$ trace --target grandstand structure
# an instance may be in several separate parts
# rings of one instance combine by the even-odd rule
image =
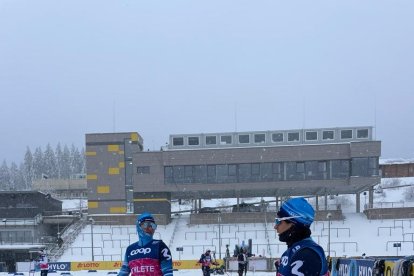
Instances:
[[[168,224],[171,219],[171,200],[193,199],[193,218],[204,214],[199,214],[203,200],[214,198],[238,198],[238,205],[244,198],[270,196],[275,197],[274,204],[276,208],[284,198],[291,196],[310,196],[315,198],[315,206],[318,211],[328,210],[327,201],[328,196],[343,194],[353,194],[356,198],[356,213],[361,211],[360,197],[362,192],[368,191],[369,205],[373,203],[373,187],[380,182],[379,165],[379,158],[381,154],[381,142],[374,139],[372,127],[354,127],[220,133],[209,133],[170,135],[169,143],[159,151],[143,151],[143,139],[137,132],[117,133],[100,133],[86,134],[86,157],[88,196],[88,211],[90,216],[106,214],[107,221],[117,220],[121,223],[133,223],[134,215],[147,211],[153,212],[161,223]],[[325,206],[319,205],[319,197],[325,202]]]

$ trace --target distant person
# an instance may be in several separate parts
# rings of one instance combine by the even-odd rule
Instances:
[[[238,263],[238,274],[239,276],[243,276],[243,272],[246,276],[247,272],[247,268],[248,258],[245,249],[241,248],[237,257]]]
[[[318,244],[311,239],[311,233],[310,226],[314,219],[314,209],[303,197],[298,198],[293,198],[288,200],[282,204],[277,214],[274,228],[277,232],[279,236],[279,241],[287,243],[288,249],[282,255],[279,261],[275,263],[278,272],[278,276],[302,275],[311,276],[329,275],[328,266],[324,251]]]
[[[58,247],[61,248],[63,244],[63,239],[59,236],[57,240]]]
[[[136,276],[173,276],[173,271],[172,256],[170,250],[162,240],[153,239],[153,236],[157,227],[153,216],[149,213],[142,213],[137,219],[136,226],[139,240],[137,242],[133,243],[127,247],[121,269],[118,274],[118,276],[125,276],[129,275]]]
[[[48,258],[44,250],[42,250],[38,253],[40,253],[38,261],[41,273],[40,275],[43,276],[47,276],[48,272]]]
[[[201,256],[198,262],[199,263],[201,264],[201,268],[202,270],[203,276],[210,276],[210,267],[213,263],[213,265],[218,265],[218,263],[213,260],[211,254],[211,250],[209,249],[207,249]]]

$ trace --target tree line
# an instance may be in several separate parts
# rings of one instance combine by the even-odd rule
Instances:
[[[19,165],[14,162],[12,162],[9,167],[5,159],[0,167],[0,190],[5,191],[14,191],[31,190],[33,181],[43,178],[47,178],[68,179],[73,178],[76,174],[85,174],[85,156],[84,147],[80,150],[72,144],[70,148],[66,145],[62,147],[59,142],[54,150],[49,143],[43,151],[41,147],[37,147],[33,153],[28,146],[23,160]]]

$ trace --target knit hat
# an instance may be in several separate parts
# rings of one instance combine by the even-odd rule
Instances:
[[[137,226],[138,226],[145,221],[150,221],[155,223],[155,220],[152,214],[147,212],[142,213],[139,217],[138,215],[137,222]]]
[[[288,219],[299,226],[310,227],[314,219],[315,212],[313,208],[307,201],[307,200],[302,197],[292,198],[284,202],[277,213],[279,218],[288,217],[294,217],[290,219]]]

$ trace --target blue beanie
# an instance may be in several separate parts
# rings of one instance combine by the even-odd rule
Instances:
[[[139,226],[142,222],[146,221],[150,221],[155,223],[155,220],[152,214],[148,212],[146,212],[142,213],[142,214],[138,216],[137,221],[137,226]]]
[[[138,237],[139,239],[138,244],[141,246],[143,246],[147,244],[153,240],[153,235],[150,234],[143,231],[143,230],[140,226],[140,224],[146,221],[149,221],[155,223],[155,222],[154,218],[152,214],[147,212],[145,212],[143,213],[137,217],[136,226]]]
[[[277,214],[280,217],[293,217],[298,216],[289,220],[301,226],[310,227],[314,219],[315,212],[313,208],[307,201],[307,200],[302,197],[292,198],[284,202],[280,208]]]

